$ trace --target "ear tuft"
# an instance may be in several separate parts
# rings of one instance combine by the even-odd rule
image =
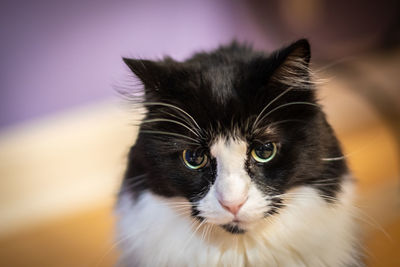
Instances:
[[[307,39],[300,39],[290,45],[275,52],[274,57],[276,61],[277,66],[274,72],[271,77],[272,81],[276,82],[301,89],[302,88],[307,88],[311,85],[309,64],[311,56],[310,45]]]
[[[154,93],[157,94],[160,92],[162,85],[167,83],[169,79],[168,78],[170,70],[167,65],[163,63],[165,62],[147,60],[123,58],[123,60],[126,64],[136,76],[140,79],[144,86],[146,96]]]
[[[122,58],[125,63],[130,69],[146,86],[150,86],[154,85],[152,81],[156,80],[160,68],[156,62],[148,60],[132,59],[126,58]]]
[[[307,39],[300,39],[292,44],[286,48],[288,53],[287,60],[301,60],[303,61],[308,65],[310,61],[311,56],[310,45]]]

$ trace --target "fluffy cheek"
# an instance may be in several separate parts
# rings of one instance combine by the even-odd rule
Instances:
[[[249,187],[248,197],[246,201],[235,216],[222,207],[218,200],[215,186],[212,186],[209,191],[206,195],[199,203],[197,209],[199,211],[199,215],[207,220],[207,222],[219,225],[222,225],[232,223],[233,221],[238,222],[241,226],[245,228],[255,222],[264,218],[264,214],[271,209],[269,205],[271,204],[270,200],[265,196],[257,188],[252,182]]]

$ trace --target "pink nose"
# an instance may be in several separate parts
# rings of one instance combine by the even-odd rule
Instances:
[[[236,215],[237,214],[239,210],[243,205],[246,201],[248,199],[243,199],[245,200],[238,202],[240,203],[232,203],[224,202],[220,200],[219,201],[220,205],[225,209],[234,215]]]

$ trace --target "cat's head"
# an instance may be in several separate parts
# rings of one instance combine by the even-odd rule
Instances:
[[[330,158],[342,156],[339,146],[316,99],[314,86],[309,72],[310,48],[307,40],[301,40],[270,54],[255,52],[251,48],[234,43],[209,53],[199,53],[184,62],[178,62],[168,58],[158,61],[123,59],[143,84],[145,92],[143,103],[148,110],[141,124],[137,141],[131,151],[125,181],[128,191],[137,196],[145,189],[165,197],[185,197],[192,206],[192,216],[220,226],[229,232],[240,233],[250,229],[252,224],[276,213],[285,208],[282,196],[290,190],[300,186],[308,186],[316,190],[323,196],[335,197],[340,188],[341,177],[347,171],[345,162],[326,160]]]

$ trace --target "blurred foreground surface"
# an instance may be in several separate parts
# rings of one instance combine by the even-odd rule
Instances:
[[[138,121],[138,116],[121,108],[115,103],[105,103],[50,118],[4,132],[0,137],[0,174],[2,178],[0,182],[0,266],[30,267],[41,266],[112,266],[117,259],[116,243],[113,239],[113,219],[112,209],[124,166],[125,156],[136,135],[136,127],[129,125]],[[352,170],[358,179],[359,193],[358,207],[362,210],[359,221],[360,225],[365,231],[365,243],[368,266],[400,266],[400,243],[399,170],[398,137],[394,131],[399,125],[398,117],[381,114],[370,100],[354,89],[358,84],[375,82],[383,74],[388,84],[386,93],[394,103],[400,104],[398,91],[400,63],[399,50],[386,54],[371,55],[348,65],[361,72],[349,72],[340,68],[326,71],[325,75],[333,78],[319,90],[321,101],[342,143]]]

